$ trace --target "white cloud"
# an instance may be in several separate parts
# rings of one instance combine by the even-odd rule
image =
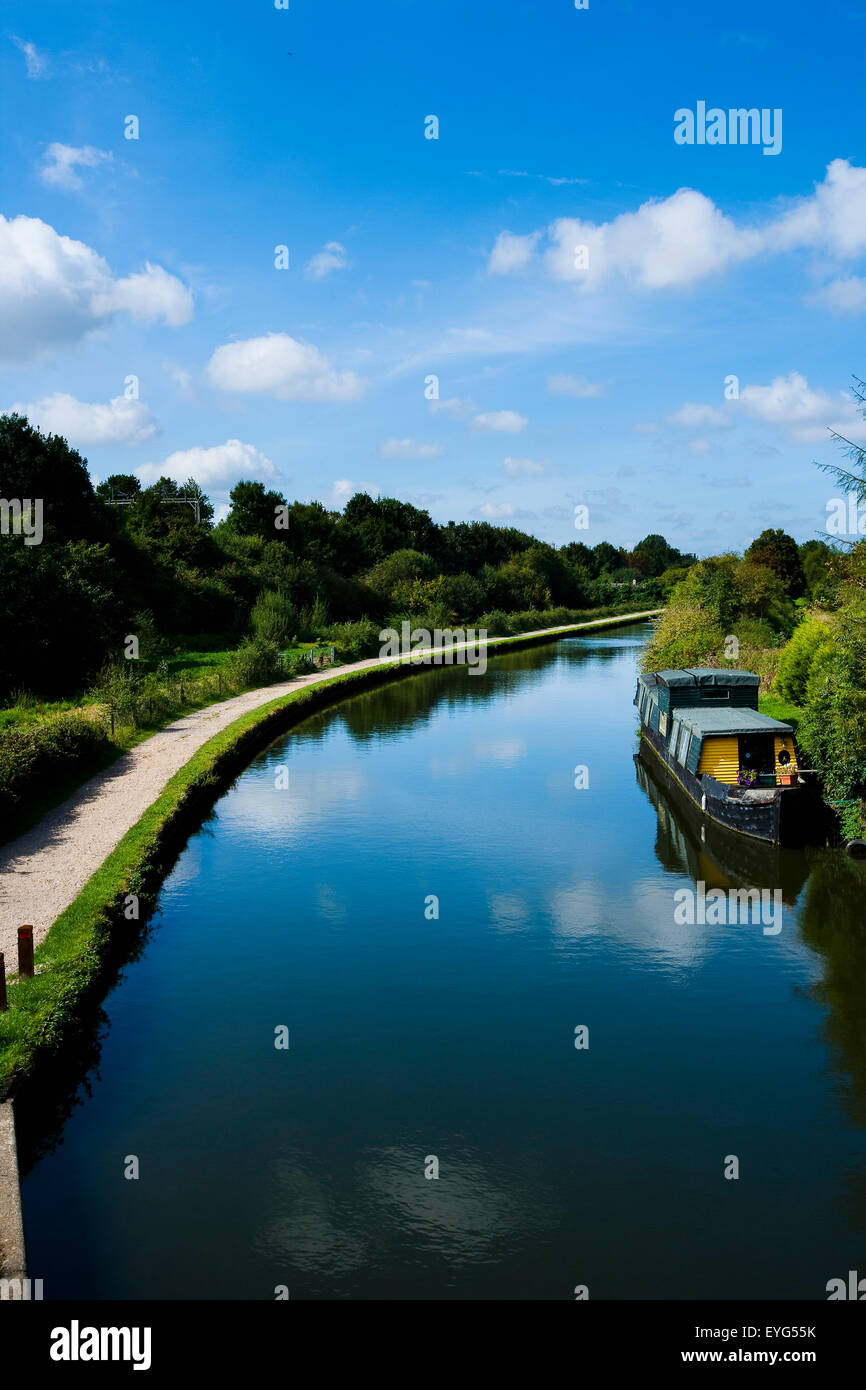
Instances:
[[[681,189],[668,198],[647,201],[635,212],[622,214],[607,223],[597,224],[572,218],[558,219],[548,231],[551,244],[545,254],[545,266],[554,277],[592,287],[615,273],[647,290],[685,286],[727,268],[733,262],[756,255],[763,247],[760,232],[740,228],[704,195],[691,189]],[[577,254],[577,248],[586,247],[586,253]]]
[[[509,503],[492,503],[488,502],[483,504],[480,509],[480,513],[485,517],[489,519],[506,519],[514,516],[516,510],[514,505]]]
[[[163,475],[179,482],[184,482],[191,477],[203,487],[226,487],[241,479],[264,480],[273,477],[277,471],[270,459],[253,446],[232,438],[221,445],[209,448],[199,447],[174,452],[161,462],[144,464],[134,471],[146,486],[156,481]]]
[[[25,59],[28,78],[37,79],[45,75],[47,68],[47,59],[40,53],[32,42],[23,40],[12,35],[12,41],[24,55]]]
[[[708,426],[717,427],[725,427],[731,423],[730,418],[725,412],[710,405],[686,402],[680,409],[666,417],[669,422],[689,428],[695,428]]]
[[[379,456],[384,459],[400,459],[415,460],[439,456],[443,451],[442,445],[433,443],[424,443],[411,438],[390,438],[381,445],[379,451]]]
[[[171,327],[182,326],[191,319],[193,311],[193,301],[191,293],[179,280],[160,266],[146,262],[144,270],[115,281],[110,288],[95,296],[95,305],[103,307],[103,312],[127,311],[135,318],[145,321],[162,320]]]
[[[698,453],[703,453],[708,451],[710,447],[709,441],[703,438],[695,438],[688,442],[688,447],[691,452]]]
[[[476,415],[473,421],[473,428],[480,430],[497,432],[514,433],[522,431],[528,425],[528,418],[508,409],[499,411],[485,412]]]
[[[750,417],[778,427],[792,438],[802,442],[815,442],[826,440],[828,427],[850,432],[852,426],[862,431],[863,427],[851,398],[842,396],[834,397],[823,391],[810,389],[806,377],[793,370],[787,377],[777,376],[769,386],[751,385],[741,389],[739,399],[740,406]]]
[[[505,474],[512,477],[519,476],[541,475],[546,471],[544,465],[529,458],[516,458],[508,456],[504,459],[502,467]]]
[[[835,159],[829,164],[824,182],[816,185],[814,194],[797,201],[792,208],[767,229],[767,241],[771,248],[788,249],[795,247],[806,247],[826,251],[840,258],[848,258],[862,255],[866,249],[866,169],[855,166],[843,159]]]
[[[348,479],[337,479],[332,485],[330,492],[325,498],[325,504],[333,508],[341,509],[352,496],[357,493],[363,493],[373,498],[379,497],[380,487],[377,483],[360,482],[356,483]]]
[[[854,316],[866,312],[866,278],[855,276],[833,280],[809,297],[809,302],[821,307],[828,308],[833,314]]]
[[[666,419],[670,422],[690,428],[731,426],[736,422],[737,416],[750,418],[776,428],[788,439],[802,443],[812,443],[826,440],[829,428],[860,438],[866,433],[866,427],[852,398],[842,393],[831,395],[823,390],[810,388],[807,379],[797,371],[778,376],[768,385],[747,385],[740,388],[739,397],[729,401],[725,412],[709,405],[688,402]],[[706,440],[696,439],[688,446],[698,453],[709,447]]]
[[[178,388],[182,395],[189,397],[193,395],[193,387],[192,372],[180,365],[167,360],[161,364],[163,369],[168,375]]]
[[[112,444],[132,445],[144,442],[159,431],[148,407],[139,400],[116,397],[106,404],[81,402],[71,395],[58,392],[31,404],[16,404],[10,409],[25,416],[42,431],[63,436],[75,447]]]
[[[583,399],[599,397],[604,394],[605,388],[604,383],[593,383],[583,376],[577,376],[565,374],[556,374],[547,379],[546,388],[549,393],[569,395],[579,399]]]
[[[172,327],[187,323],[193,314],[193,295],[183,283],[159,266],[147,264],[144,271],[118,279],[105,260],[86,244],[58,234],[53,227],[38,219],[21,216],[8,220],[0,214],[0,340],[5,346],[5,356],[19,360],[43,353],[51,347],[80,340],[86,333],[106,324],[121,310],[143,321],[161,319]]]
[[[345,401],[359,399],[368,384],[351,371],[336,371],[328,359],[313,345],[301,343],[284,333],[270,333],[265,336],[222,345],[213,354],[205,370],[210,384],[218,389],[234,392],[268,395],[275,398],[314,401]]]
[[[91,146],[75,147],[56,142],[48,145],[42,165],[38,168],[39,176],[43,183],[70,191],[80,190],[84,185],[82,180],[76,172],[76,167],[93,168],[106,161],[111,161],[113,157],[110,153]]]
[[[430,401],[430,408],[432,413],[444,413],[457,420],[465,419],[475,411],[477,407],[469,398],[452,397],[443,400],[439,399]]]
[[[535,178],[555,186],[587,184],[589,180],[578,177],[570,177],[550,176],[542,174],[534,174],[527,171],[501,169],[497,171],[500,176],[504,176],[524,178]]]
[[[547,247],[540,248],[541,231],[518,237],[506,230],[497,237],[489,267],[501,274],[524,269],[531,263],[541,263],[553,278],[572,282],[584,289],[595,288],[614,274],[645,290],[685,287],[722,272],[738,262],[801,248],[843,259],[866,254],[866,170],[838,158],[828,165],[825,178],[810,195],[794,201],[780,213],[773,206],[761,226],[740,223],[723,213],[709,197],[686,187],[667,197],[650,200],[606,223],[597,223],[577,218],[559,218],[546,229]]]
[[[334,271],[347,268],[349,264],[346,249],[340,243],[333,241],[328,243],[305,264],[305,276],[310,279],[321,280]]]
[[[489,258],[488,271],[493,274],[510,273],[529,264],[541,233],[537,231],[525,236],[516,235],[506,230],[499,234]]]

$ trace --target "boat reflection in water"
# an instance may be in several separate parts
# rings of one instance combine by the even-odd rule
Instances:
[[[771,842],[740,834],[701,814],[658,758],[642,744],[634,759],[638,784],[656,809],[658,817],[657,857],[667,872],[689,874],[697,882],[703,881],[708,889],[752,888],[781,890],[783,904],[790,909],[796,904],[810,873],[809,856],[802,850],[786,849]]]
[[[815,960],[816,974],[810,983],[793,985],[794,992],[822,1009],[819,1037],[826,1051],[824,1066],[832,1078],[836,1102],[853,1124],[860,1140],[852,1138],[852,1160],[836,1200],[847,1224],[863,1238],[866,1234],[866,999],[863,983],[866,978],[866,865],[850,858],[840,849],[787,849],[732,832],[702,816],[655,757],[643,748],[634,756],[637,782],[658,813],[656,855],[667,872],[689,876],[716,888],[779,887],[796,924],[798,944]]]

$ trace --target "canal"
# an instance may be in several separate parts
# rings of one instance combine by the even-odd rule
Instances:
[[[638,626],[491,657],[485,676],[460,668],[431,670],[319,713],[266,749],[236,781],[179,856],[140,948],[106,998],[100,1032],[82,1058],[75,1101],[53,1129],[26,1096],[19,1109],[23,1152],[34,1156],[22,1184],[30,1272],[49,1298],[272,1299],[280,1286],[294,1299],[570,1298],[584,1285],[592,1299],[825,1298],[827,1280],[866,1267],[866,955],[862,869],[834,851],[780,852],[707,827],[657,768],[636,758],[635,673],[646,628]],[[680,925],[674,895],[699,884],[780,889],[783,929],[769,936],[758,922]]]

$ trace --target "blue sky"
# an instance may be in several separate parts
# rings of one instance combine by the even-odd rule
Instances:
[[[864,435],[847,393],[852,373],[866,371],[866,165],[860,95],[866,14],[847,4],[640,5],[603,0],[526,3],[348,4],[291,0],[287,12],[267,3],[30,4],[7,0],[0,42],[0,408],[20,407],[82,449],[97,479],[115,471],[197,477],[219,506],[238,477],[257,477],[293,496],[339,505],[357,488],[408,498],[440,520],[478,518],[514,524],[552,541],[633,543],[652,530],[699,554],[742,547],[766,525],[782,525],[802,541],[823,530],[832,487],[811,460],[841,461],[826,428]],[[677,145],[674,112],[706,107],[782,110],[782,151],[768,156],[759,145]],[[574,531],[574,506],[589,506],[590,531]],[[124,139],[126,116],[138,116],[139,139]],[[275,269],[275,247],[288,246],[289,270]],[[425,139],[427,116],[439,117],[439,139]],[[428,376],[438,376],[439,400],[424,396]],[[739,395],[726,400],[725,378],[735,376]]]

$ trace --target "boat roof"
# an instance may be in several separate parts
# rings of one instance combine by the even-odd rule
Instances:
[[[770,733],[793,735],[793,729],[791,725],[750,709],[731,707],[702,707],[698,706],[675,710],[672,716],[699,735],[729,735]]]
[[[727,668],[690,668],[681,670],[662,670],[655,673],[656,678],[670,688],[717,686],[729,687],[758,687],[759,683],[758,675],[742,670]]]

